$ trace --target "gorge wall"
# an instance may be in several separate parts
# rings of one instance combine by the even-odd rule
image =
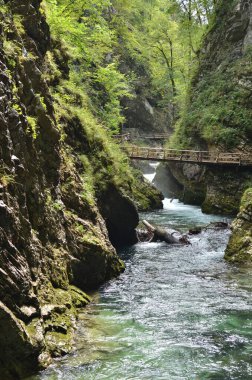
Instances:
[[[220,1],[217,7],[216,17],[208,33],[205,37],[202,48],[199,54],[199,66],[192,82],[187,106],[180,120],[177,124],[170,146],[189,149],[216,151],[230,151],[251,154],[252,150],[252,6],[251,1],[243,0],[235,0],[231,1]],[[230,169],[226,166],[215,168],[192,165],[171,164],[161,166],[156,177],[156,184],[162,184],[170,196],[175,196],[186,202],[201,205],[204,212],[234,215],[238,213],[241,199],[245,191],[252,186],[252,176],[251,169],[242,168]],[[241,211],[233,225],[234,233],[228,248],[226,258],[232,261],[251,260],[251,225],[250,210],[252,199],[249,189],[245,194],[242,202]]]
[[[128,74],[135,75],[137,79],[134,84],[133,93],[133,99],[126,98],[122,100],[125,118],[124,131],[127,132],[129,131],[133,137],[140,138],[138,137],[162,133],[171,133],[172,131],[173,113],[171,104],[169,108],[169,103],[164,106],[159,104],[161,100],[157,94],[152,94],[152,87],[151,78],[146,67],[138,63],[132,58],[128,52],[124,50],[121,54],[121,61],[120,70],[127,75]]]
[[[137,205],[141,208],[160,207],[161,195],[132,174],[125,158],[113,142],[108,143],[107,133],[94,123],[87,128],[87,122],[68,99],[64,107],[57,102],[57,93],[51,89],[69,77],[68,56],[58,41],[51,41],[49,28],[40,6],[41,0],[0,1],[0,221],[0,378],[17,380],[37,369],[48,365],[53,357],[68,353],[72,348],[77,308],[86,305],[90,298],[83,292],[94,288],[123,271],[124,266],[111,242],[116,245],[136,242],[135,228],[138,223]],[[76,90],[71,92],[80,110],[84,101]],[[58,98],[63,99],[67,91],[62,84]]]
[[[251,121],[252,117],[251,100],[251,92],[252,88],[251,79],[251,58],[252,52],[251,29],[252,15],[251,2],[246,0],[234,0],[230,1],[220,1],[217,7],[215,20],[204,40],[203,45],[199,53],[199,66],[192,82],[188,104],[183,116],[177,126],[173,141],[181,146],[186,145],[195,148],[215,150],[215,149],[226,150],[237,149],[242,152],[251,149]]]

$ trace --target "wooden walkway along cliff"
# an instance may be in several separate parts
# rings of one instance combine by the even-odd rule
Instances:
[[[120,142],[130,141],[139,140],[166,140],[168,139],[170,135],[166,133],[162,133],[150,135],[138,135],[134,136],[130,133],[126,133],[122,134],[117,134],[112,136],[114,139]]]
[[[252,167],[252,156],[248,154],[238,153],[212,152],[204,151],[182,150],[171,149],[155,148],[132,146],[123,146],[122,148],[125,152],[130,158],[138,160],[142,160],[176,162],[195,163],[205,165],[222,165],[239,166],[243,166]]]
[[[146,135],[139,135],[139,139],[144,140],[169,140],[167,139],[171,136],[169,134],[165,133],[158,133],[160,134]]]

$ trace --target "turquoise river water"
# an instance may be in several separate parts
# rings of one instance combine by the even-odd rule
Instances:
[[[117,279],[111,281],[102,287],[98,293],[94,294],[94,302],[81,314],[76,339],[76,350],[73,354],[55,362],[51,367],[29,380],[177,380],[252,380],[252,312],[251,293],[252,289],[251,270],[231,266],[224,261],[223,256],[229,235],[229,231],[219,231],[209,229],[191,239],[192,246],[173,246],[162,243],[141,243],[123,250],[119,253],[126,263],[126,271]],[[172,202],[166,199],[163,210],[142,215],[146,219],[159,225],[168,226],[186,231],[189,227],[206,225],[212,221],[220,220],[220,217],[203,215],[198,207],[184,205],[176,201]]]

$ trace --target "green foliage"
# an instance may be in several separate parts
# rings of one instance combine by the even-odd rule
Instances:
[[[45,67],[43,75],[43,79],[50,83],[54,83],[60,80],[60,79],[62,75],[60,70],[55,60],[54,54],[50,50],[46,52],[44,62]]]
[[[25,31],[23,23],[23,17],[21,15],[15,14],[13,17],[14,24],[17,30],[17,31],[21,36],[25,34]]]
[[[95,194],[106,189],[108,185],[112,183],[128,190],[133,179],[128,163],[128,159],[121,151],[120,147],[113,141],[105,128],[99,122],[96,115],[96,109],[90,99],[84,88],[80,86],[79,77],[74,71],[70,76],[69,80],[61,81],[54,94],[56,114],[57,120],[64,130],[64,126],[68,124],[72,125],[76,125],[80,133],[86,141],[85,151],[82,149],[78,157],[83,167],[82,174],[82,180],[83,190],[81,194],[83,201],[93,205],[95,204]]]
[[[71,77],[76,84],[81,88],[85,88],[86,94],[91,98],[97,111],[97,115],[104,126],[113,133],[118,133],[120,127],[124,121],[120,101],[122,97],[130,96],[130,88],[127,78],[119,71],[116,56],[111,63],[107,60],[107,56],[113,51],[117,43],[114,31],[110,28],[110,24],[106,17],[108,9],[110,5],[110,1],[91,0],[81,1],[76,0],[72,2],[65,0],[58,1],[54,0],[48,0],[43,3],[54,39],[59,39],[68,53],[71,72]],[[51,68],[49,75],[59,77],[57,67],[51,54],[48,54],[47,60]]]
[[[36,117],[28,116],[27,115],[28,129],[28,133],[32,133],[31,134],[34,140],[37,138],[37,119]]]
[[[19,115],[22,115],[22,110],[20,105],[16,103],[15,102],[12,106],[13,109],[18,112]]]
[[[185,7],[185,3],[178,0],[137,0],[133,2],[122,0],[44,0],[43,4],[51,29],[54,39],[60,39],[69,54],[71,67],[71,71],[79,75],[79,85],[84,86],[94,105],[99,110],[98,115],[101,123],[113,133],[117,133],[124,121],[120,100],[124,97],[130,97],[131,88],[138,85],[140,71],[150,78],[149,89],[149,95],[157,98],[159,107],[166,107],[171,103],[179,105],[183,103],[187,87],[197,60],[197,49],[212,13],[213,0],[192,0],[191,8]],[[120,72],[122,63],[127,65],[130,61],[134,62],[134,72],[127,69],[130,73],[127,77]],[[54,60],[48,55],[52,67],[51,75],[58,76]]]
[[[97,71],[94,76],[95,81],[103,88],[102,92],[107,94],[107,100],[101,112],[102,119],[105,123],[110,128],[112,132],[119,133],[119,126],[123,124],[124,118],[121,113],[120,99],[124,96],[127,97],[131,97],[130,90],[126,80],[125,76],[119,72],[115,63],[111,63],[104,67],[98,67]]]
[[[142,66],[151,79],[150,94],[159,97],[159,106],[166,107],[171,102],[181,106],[183,105],[186,92],[189,83],[197,61],[197,51],[201,41],[202,36],[206,29],[208,23],[211,19],[213,10],[213,1],[198,1],[153,0],[149,1],[139,0],[132,2],[121,0],[113,0],[112,2],[116,10],[112,17],[112,24],[122,39],[121,47],[126,50],[125,54],[121,53],[124,60],[126,54],[139,64],[140,71]],[[187,6],[191,2],[191,7]]]
[[[113,50],[116,44],[115,33],[111,29],[106,18],[106,11],[110,5],[110,1],[76,1],[72,2],[68,1],[57,1],[49,0],[44,2],[45,7],[48,19],[54,38],[60,39],[67,50],[70,58],[71,77],[76,84],[81,88],[85,87],[87,95],[91,98],[94,105],[93,109],[96,109],[96,115],[104,126],[113,133],[118,133],[120,127],[124,121],[120,101],[121,97],[130,96],[130,87],[126,77],[118,71],[116,58],[112,63],[106,62],[106,58]],[[47,57],[51,68],[50,75],[59,76],[58,71],[52,56],[50,53]]]
[[[181,120],[177,125],[175,134],[169,144],[184,147],[196,144],[197,140],[204,141],[209,145],[218,145],[226,149],[231,149],[243,142],[247,142],[251,136],[252,130],[251,122],[252,118],[252,111],[249,105],[249,101],[251,90],[246,81],[246,77],[251,75],[252,69],[251,58],[252,60],[252,53],[248,50],[242,58],[231,64],[223,65],[221,69],[210,72],[200,79],[196,87],[191,89],[191,98]]]
[[[17,46],[14,42],[10,40],[4,39],[3,43],[3,47],[5,52],[7,56],[11,56],[11,58],[15,54],[17,50]]]
[[[82,199],[84,199],[89,205],[94,206],[95,204],[94,179],[93,170],[90,162],[87,156],[83,154],[82,153],[79,157],[79,158],[83,166],[83,170],[82,179],[83,190],[81,194]]]
[[[0,183],[3,187],[7,187],[8,185],[16,183],[15,182],[15,175],[9,173],[7,167],[0,167]]]
[[[56,200],[53,204],[53,207],[55,211],[62,211],[64,207],[65,206],[61,203],[63,202],[57,201]]]
[[[36,94],[36,98],[37,98],[40,105],[43,109],[45,111],[47,111],[47,108],[44,97],[40,94],[38,94],[40,93]]]

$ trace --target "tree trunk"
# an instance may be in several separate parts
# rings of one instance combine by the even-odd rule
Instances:
[[[164,241],[169,244],[177,244],[181,243],[185,244],[189,244],[189,241],[185,241],[183,238],[183,237],[178,231],[172,230],[163,229],[158,227],[155,227],[145,220],[143,220],[143,224],[145,225],[148,230],[154,234],[152,241]],[[176,234],[178,236],[173,236]],[[183,240],[180,239],[182,238]]]

